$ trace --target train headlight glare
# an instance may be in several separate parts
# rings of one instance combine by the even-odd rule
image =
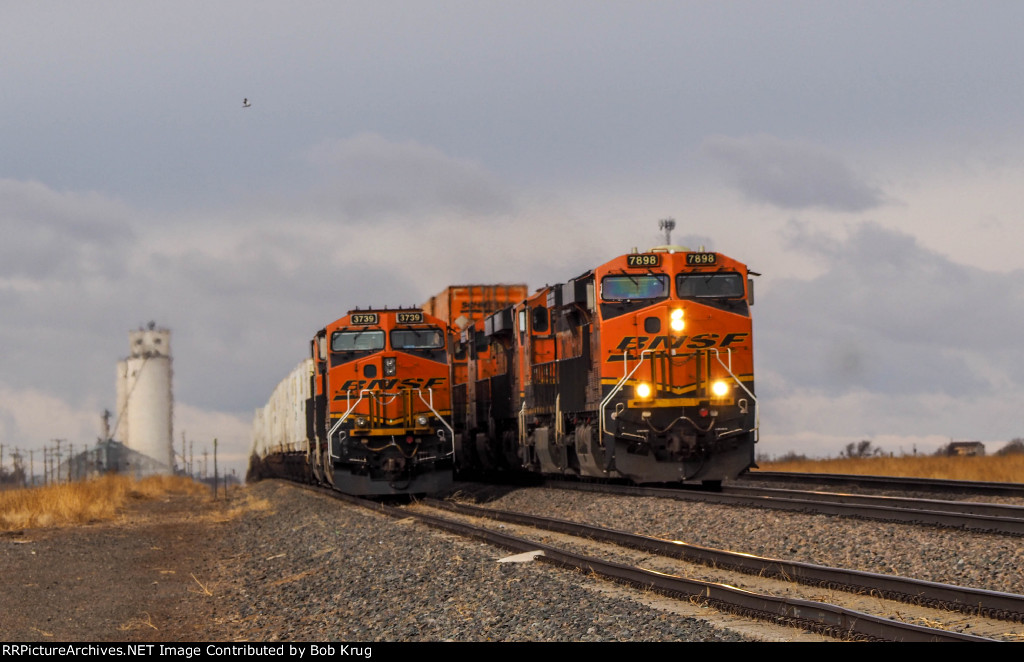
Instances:
[[[424,415],[421,415],[417,417],[416,421],[418,426],[422,427],[426,426],[428,422],[428,418]]]
[[[676,332],[680,332],[684,329],[685,325],[683,317],[683,309],[673,309],[670,314],[670,328]]]
[[[722,397],[728,394],[729,388],[729,384],[725,381],[720,380],[713,383],[711,389],[713,394],[717,397]]]
[[[357,417],[355,421],[356,426],[362,428],[366,426],[366,419],[362,417]]]
[[[650,397],[652,391],[650,385],[646,383],[639,383],[635,389],[635,393],[636,397],[643,399]]]
[[[394,376],[397,371],[397,357],[385,357],[383,360],[383,372],[385,376]]]

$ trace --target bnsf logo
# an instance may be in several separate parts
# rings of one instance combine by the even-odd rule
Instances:
[[[390,379],[360,380],[349,380],[341,385],[339,392],[343,393],[350,390],[359,390],[363,389],[378,390],[390,390],[397,387],[406,388],[431,388],[443,384],[447,379],[443,377],[436,377],[427,379],[422,378]]]
[[[689,349],[704,349],[713,347],[726,348],[734,344],[745,342],[750,333],[729,333],[724,335],[713,333],[705,333],[692,336],[685,336],[673,337],[662,335],[652,337],[642,336],[630,336],[624,337],[615,349],[618,355],[614,354],[607,360],[611,361],[622,360],[621,354],[625,352],[638,352],[642,350],[654,350],[658,349],[669,350],[684,348]]]

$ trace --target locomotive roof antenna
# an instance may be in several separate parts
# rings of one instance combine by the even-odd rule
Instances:
[[[659,229],[665,232],[665,246],[671,246],[671,242],[670,238],[671,232],[676,226],[675,220],[671,218],[667,218],[659,220]]]

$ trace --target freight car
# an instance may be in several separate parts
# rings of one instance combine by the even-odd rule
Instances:
[[[451,485],[453,468],[453,430],[450,423],[450,395],[447,323],[420,310],[376,308],[352,311],[317,332],[310,343],[310,356],[276,390],[267,406],[256,413],[250,477],[274,476],[324,483],[349,494],[375,496],[442,492]]]
[[[253,421],[249,469],[246,477],[251,480],[266,477],[279,477],[308,483],[311,474],[307,459],[309,448],[306,415],[306,403],[310,396],[311,376],[313,372],[313,360],[307,357],[276,386],[265,406],[256,410]]]
[[[466,327],[452,348],[452,357],[467,356],[467,369],[453,381],[453,419],[458,472],[523,471],[601,478],[623,478],[636,483],[698,482],[713,486],[753,466],[758,423],[754,386],[752,334],[753,274],[745,265],[721,253],[664,247],[617,257],[565,283],[547,287]]]

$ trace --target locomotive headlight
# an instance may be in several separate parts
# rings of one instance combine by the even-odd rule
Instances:
[[[363,417],[357,417],[355,420],[355,426],[361,428],[366,427],[366,419]]]
[[[652,390],[650,385],[646,383],[640,382],[635,388],[635,395],[637,398],[644,399],[650,397]]]
[[[417,417],[416,421],[418,426],[421,427],[426,427],[426,426],[428,422],[428,418],[424,415],[421,415]]]
[[[729,390],[729,385],[726,381],[718,380],[711,385],[711,389],[714,396],[719,397],[723,397],[728,394]]]
[[[677,333],[683,331],[685,324],[683,317],[683,309],[673,309],[670,314],[670,328]]]
[[[383,372],[385,376],[394,376],[397,371],[397,357],[385,357],[383,360]]]

